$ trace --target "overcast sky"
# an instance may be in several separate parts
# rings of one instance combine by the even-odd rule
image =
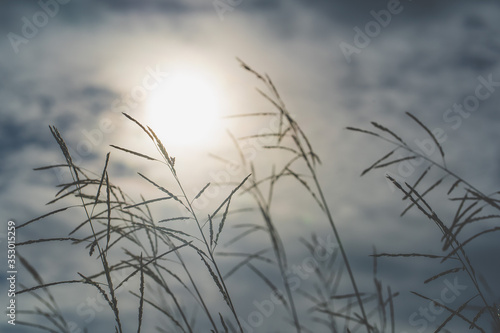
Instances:
[[[261,83],[238,65],[237,56],[256,69],[270,75],[287,106],[311,140],[323,162],[318,168],[327,199],[362,289],[373,291],[371,255],[373,246],[380,252],[440,252],[439,230],[415,208],[402,218],[398,217],[407,205],[383,177],[386,172],[398,175],[398,164],[359,177],[362,171],[392,149],[390,145],[361,134],[344,130],[348,126],[372,129],[371,120],[393,129],[417,148],[430,140],[425,131],[404,113],[410,111],[441,137],[448,168],[485,193],[497,192],[500,179],[499,125],[500,79],[500,7],[496,1],[427,1],[227,0],[61,1],[17,1],[0,3],[0,204],[3,222],[11,219],[21,223],[59,207],[44,206],[57,192],[58,174],[50,171],[36,172],[32,168],[63,162],[63,157],[47,126],[56,125],[80,164],[99,173],[111,144],[154,152],[145,135],[118,112],[124,110],[142,122],[151,121],[147,105],[151,96],[125,103],[146,78],[159,81],[183,71],[204,76],[217,90],[219,115],[273,111],[269,105],[253,88]],[[378,276],[400,294],[395,300],[397,332],[429,332],[447,318],[445,312],[428,321],[412,315],[430,303],[410,293],[416,291],[436,300],[453,276],[424,285],[423,281],[443,268],[426,260],[379,259]],[[187,147],[173,141],[170,147],[191,197],[223,167],[207,155],[211,153],[237,158],[225,128],[244,136],[266,125],[252,120],[218,121],[209,139]],[[326,239],[331,230],[322,214],[293,184],[285,183],[276,194],[275,210],[292,262],[299,263],[308,255],[297,238],[315,232]],[[77,279],[76,271],[93,269],[87,258],[63,245],[42,246],[19,249],[48,282],[64,278]],[[150,174],[168,185],[172,180],[164,175],[166,171],[114,149],[111,154],[110,177],[138,201],[141,193],[150,199],[158,195],[136,173]],[[499,247],[497,237],[493,234],[466,247],[477,269],[492,286],[488,301],[500,302],[498,261],[492,253]],[[242,317],[246,319],[270,291],[248,268],[230,282]],[[84,219],[83,212],[73,212],[18,231],[19,242],[39,237],[61,237]],[[453,181],[448,178],[431,200],[443,220],[452,221],[457,205],[445,197]],[[76,307],[87,297],[73,287],[60,299],[72,321],[84,328],[85,317],[77,314]],[[278,311],[255,331],[262,332],[291,331]],[[465,274],[458,274],[458,282],[467,287],[449,307],[456,308],[475,293]],[[89,332],[110,331],[113,325],[110,314],[88,324]],[[490,220],[467,230],[467,235],[495,226],[496,220]],[[130,325],[136,325],[136,305],[126,304],[122,313],[130,313]],[[27,272],[20,270],[19,281],[26,285],[35,285]],[[426,168],[418,166],[408,179],[413,183]],[[151,315],[147,331],[154,331],[155,317]],[[435,170],[427,186],[443,175]],[[6,245],[6,228],[1,228],[2,248]],[[262,152],[258,166],[272,158]],[[436,148],[430,159],[441,161]],[[6,305],[6,292],[2,287],[2,306]],[[0,328],[11,330],[3,317]],[[270,246],[263,240],[256,240],[256,246]],[[16,326],[15,332],[33,332]],[[456,319],[453,324],[463,328],[464,323]],[[302,299],[300,309],[311,305]],[[236,175],[232,181],[241,181],[243,175]],[[5,269],[0,274],[5,287]],[[268,174],[269,168],[257,172]],[[347,283],[344,292],[351,293]]]

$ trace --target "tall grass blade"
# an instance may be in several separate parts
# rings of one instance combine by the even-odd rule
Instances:
[[[403,145],[407,146],[407,144],[397,135],[392,131],[385,127],[377,123],[372,121],[371,124],[375,127],[380,130],[388,133],[392,136],[398,141],[402,143]]]
[[[149,131],[139,122],[135,119],[129,115],[123,112],[121,113],[130,120],[137,124],[150,138],[154,141],[153,137]]]
[[[201,196],[204,192],[210,185],[210,183],[207,183],[203,188],[194,198],[191,202],[193,202]]]
[[[94,206],[97,205],[100,194],[101,189],[105,178],[109,161],[110,155],[109,151],[106,156],[105,164],[99,184],[97,192],[95,199]]]
[[[219,279],[209,264],[204,257],[204,254],[200,251],[198,251],[200,258],[205,265],[210,274],[212,278],[219,290],[219,291],[222,295],[224,300],[230,308],[232,307],[230,303],[227,295]]]
[[[107,215],[107,222],[106,243],[106,249],[105,251],[107,252],[109,245],[111,234],[111,209],[112,211],[110,200],[110,186],[108,173],[106,171],[106,195]]]
[[[221,322],[224,329],[224,333],[229,333],[228,328],[225,322],[223,317],[219,311],[219,317]]]
[[[143,313],[144,299],[144,276],[143,257],[141,252],[140,260],[139,265],[140,263],[140,297],[139,304],[138,325],[138,329],[137,333],[140,333],[142,324]]]
[[[431,277],[424,281],[424,284],[426,284],[437,279],[441,277],[449,274],[456,273],[465,269],[464,267],[457,267],[439,273]]]
[[[158,185],[147,177],[140,173],[138,173],[139,175],[140,176],[156,187],[156,188],[165,193],[166,193],[176,201],[183,205],[188,211],[190,211],[188,207],[176,196],[172,193],[163,187]]]
[[[363,176],[378,165],[380,163],[385,160],[393,154],[397,149],[398,148],[395,148],[387,154],[382,157],[375,162],[370,166],[364,170],[362,172],[360,176]]]
[[[148,200],[135,204],[124,207],[123,209],[130,209],[138,207],[144,205],[148,205],[148,204],[167,200],[172,199],[172,196],[167,196],[169,197],[162,197],[154,199]]]
[[[43,215],[31,220],[24,223],[20,225],[16,228],[18,230],[32,223],[40,220],[46,217],[56,214],[60,212],[65,211],[70,208],[77,207],[75,206],[68,206],[70,207],[66,207],[59,209],[55,210]]]
[[[251,175],[250,173],[249,175],[244,178],[242,182],[241,182],[233,189],[229,195],[219,206],[211,215],[212,220],[222,208],[232,197],[243,185],[248,179]]]
[[[219,228],[214,241],[214,248],[217,246],[220,234],[221,234],[225,223],[231,200],[231,197],[229,197],[229,199],[227,202],[225,210],[222,218],[220,223],[219,224]]]
[[[154,158],[144,154],[140,153],[124,148],[114,145],[109,145],[114,148],[131,154],[144,158],[148,160],[154,161],[158,161],[158,160]]]
[[[445,154],[443,149],[441,145],[430,129],[426,126],[415,116],[409,112],[406,112],[407,115],[411,118],[418,124],[427,132],[434,142],[439,149],[443,162],[443,164],[446,168]]]

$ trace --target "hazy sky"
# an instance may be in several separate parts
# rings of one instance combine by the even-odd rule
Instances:
[[[31,169],[64,161],[47,126],[56,125],[80,164],[99,173],[111,144],[154,153],[144,134],[119,114],[121,110],[165,133],[161,119],[152,115],[152,100],[168,92],[156,88],[176,76],[202,78],[216,98],[203,99],[203,90],[193,90],[193,95],[181,96],[191,104],[214,108],[219,116],[252,112],[269,112],[273,109],[254,89],[260,82],[239,66],[236,57],[271,76],[287,106],[311,140],[323,162],[317,169],[362,289],[373,290],[371,259],[373,245],[380,252],[440,252],[438,229],[414,208],[403,218],[398,217],[407,205],[384,178],[385,172],[398,173],[398,164],[358,177],[364,169],[392,149],[390,145],[344,129],[349,126],[373,129],[370,120],[392,128],[418,148],[428,141],[428,135],[404,113],[410,111],[441,136],[448,167],[485,193],[494,193],[500,180],[499,117],[497,109],[500,99],[500,7],[496,1],[426,1],[226,0],[206,1],[196,0],[92,1],[21,0],[0,3],[0,156],[0,204],[3,222],[12,219],[21,223],[58,207],[45,207],[57,191],[58,175],[50,171],[36,172]],[[442,312],[423,329],[411,316],[430,303],[410,293],[414,290],[436,299],[446,285],[443,278],[425,286],[422,281],[441,271],[439,266],[424,260],[380,259],[378,273],[383,282],[400,293],[396,301],[397,332],[429,332],[448,316]],[[188,145],[166,136],[190,196],[211,180],[221,167],[208,153],[237,158],[225,128],[243,137],[267,126],[252,119],[217,120],[206,137]],[[286,184],[277,192],[275,211],[293,262],[300,262],[307,254],[297,239],[315,232],[326,238],[330,230],[320,211],[291,184]],[[42,274],[46,282],[66,278],[77,278],[76,271],[93,267],[77,260],[89,260],[59,244],[39,247],[29,246],[20,250]],[[113,149],[109,175],[137,200],[158,196],[136,173],[144,173],[170,184],[165,170]],[[494,233],[467,246],[478,269],[493,288],[487,297],[500,303],[499,270],[493,250],[499,247]],[[242,318],[246,318],[270,292],[248,269],[230,281]],[[58,216],[18,233],[19,241],[42,237],[61,237],[84,218],[83,212],[69,214]],[[446,199],[446,191],[454,181],[448,181],[431,200],[444,220],[452,220],[457,204]],[[83,328],[85,318],[75,312],[83,293],[71,289],[61,299],[70,318]],[[290,331],[277,312],[265,320],[258,332]],[[465,274],[457,276],[466,289],[450,307],[455,308],[474,294]],[[170,131],[200,131],[209,128],[207,120],[188,118],[194,126],[185,130],[176,124]],[[89,324],[89,332],[111,331],[112,322],[104,317]],[[467,230],[467,235],[492,227],[494,219]],[[412,184],[426,168],[418,166],[408,178]],[[25,285],[35,285],[27,272],[21,272],[19,278]],[[135,305],[126,304],[123,311],[133,311],[129,321],[135,326]],[[258,166],[274,157],[258,152]],[[429,157],[440,162],[438,150]],[[3,317],[0,328],[10,331]],[[0,231],[3,249],[6,230]],[[262,239],[255,246],[270,246]],[[241,181],[243,175],[235,175],[232,181]],[[172,88],[182,86],[182,82],[174,81]],[[5,287],[5,269],[0,274]],[[431,175],[436,180],[442,175],[437,172]],[[17,327],[15,332],[32,332]],[[2,307],[6,297],[2,287]],[[303,300],[301,308],[311,305]]]

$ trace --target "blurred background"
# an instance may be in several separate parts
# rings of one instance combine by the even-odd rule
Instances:
[[[269,74],[292,115],[302,127],[323,162],[317,170],[361,289],[373,289],[371,254],[375,245],[377,252],[414,253],[440,253],[438,228],[413,207],[403,218],[398,217],[407,204],[385,178],[385,173],[398,174],[398,165],[391,165],[360,177],[361,172],[392,149],[391,145],[344,129],[349,126],[371,129],[370,120],[385,125],[417,146],[429,138],[425,131],[404,113],[408,110],[441,136],[448,168],[487,194],[498,190],[500,171],[499,129],[500,73],[500,5],[495,1],[436,1],[216,0],[146,0],[142,1],[22,0],[0,2],[0,155],[0,221],[14,220],[19,224],[63,206],[45,206],[57,192],[55,185],[69,181],[69,174],[52,170],[32,171],[37,167],[65,162],[48,126],[55,125],[66,141],[76,163],[99,173],[110,150],[109,178],[137,201],[158,197],[159,193],[136,174],[145,174],[167,188],[175,185],[166,168],[111,148],[112,144],[155,155],[155,148],[143,131],[120,113],[125,112],[156,131],[173,157],[188,194],[192,197],[208,182],[240,182],[245,176],[243,169],[222,177],[224,166],[214,155],[237,161],[239,156],[226,130],[241,138],[270,128],[266,118],[226,118],[230,115],[275,111],[255,89],[263,84],[240,66],[237,57],[259,72]],[[430,332],[448,317],[446,311],[426,319],[420,312],[429,302],[410,293],[416,291],[438,300],[445,285],[442,279],[424,286],[424,280],[440,271],[439,265],[424,259],[383,259],[378,263],[378,277],[400,295],[395,300],[396,332]],[[286,182],[277,189],[274,212],[292,262],[299,263],[308,255],[298,239],[316,233],[326,239],[330,230],[324,216],[296,184]],[[25,246],[18,251],[35,267],[46,282],[78,278],[77,272],[90,274],[99,268],[86,251],[63,242]],[[62,308],[78,330],[88,326],[89,332],[108,332],[113,329],[113,314],[108,310],[91,312],[88,299],[96,290],[66,286],[54,291]],[[268,287],[252,273],[243,269],[227,281],[242,319],[247,320],[258,304],[270,296]],[[477,269],[492,288],[487,296],[499,303],[498,239],[494,232],[467,247]],[[17,232],[18,242],[47,237],[63,237],[85,219],[83,211],[75,210],[43,220]],[[444,220],[452,219],[457,205],[445,196],[451,183],[439,189],[431,201]],[[288,332],[287,315],[278,311],[265,317],[255,332]],[[255,149],[254,157],[259,177],[269,176],[271,160],[284,161],[287,157]],[[473,295],[473,287],[463,274],[457,281],[466,288],[449,307],[456,308]],[[123,303],[122,313],[127,317],[128,332],[136,327],[137,303]],[[252,222],[255,217],[236,217],[227,226],[226,241],[237,233],[230,224]],[[177,215],[178,211],[160,206],[153,208],[158,220]],[[5,332],[35,332],[37,328],[10,327],[3,316],[0,327]],[[18,283],[28,286],[37,284],[28,272],[19,269]],[[154,331],[158,314],[149,308],[145,331]],[[1,306],[6,304],[6,269],[1,269]],[[217,290],[207,285],[207,300],[221,302]],[[418,165],[408,178],[412,184],[426,168]],[[20,309],[31,309],[37,302],[26,295]],[[492,221],[473,226],[472,233],[492,227]],[[217,205],[229,190],[225,190],[204,209]],[[243,207],[251,201],[242,195],[234,205]],[[1,247],[6,248],[6,226],[1,228]],[[248,244],[232,245],[224,251],[244,250]],[[257,239],[253,246],[270,246],[266,239]],[[198,331],[205,332],[203,317],[199,315]],[[441,161],[437,149],[429,158]],[[309,330],[321,332],[322,328],[310,324]],[[299,307],[306,309],[309,305],[305,299]],[[18,313],[19,322],[29,314]],[[345,293],[353,292],[346,282]],[[465,327],[458,319],[455,327]]]

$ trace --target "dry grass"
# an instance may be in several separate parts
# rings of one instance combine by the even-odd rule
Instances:
[[[477,320],[488,314],[496,328],[500,327],[496,304],[488,303],[476,271],[468,258],[465,245],[483,235],[500,229],[496,226],[459,242],[464,229],[471,224],[497,219],[499,214],[480,214],[486,208],[500,210],[500,202],[495,195],[486,195],[450,171],[446,166],[444,150],[426,126],[412,114],[407,115],[425,130],[439,149],[442,161],[438,163],[414,149],[392,130],[372,121],[374,130],[352,128],[347,129],[373,136],[390,144],[394,148],[363,171],[362,175],[412,159],[423,158],[428,165],[413,185],[389,178],[411,204],[403,211],[402,216],[411,208],[417,208],[437,226],[442,235],[442,254],[403,253],[397,254],[373,253],[373,290],[360,290],[353,270],[316,170],[321,162],[306,134],[288,111],[271,79],[240,61],[242,67],[256,77],[265,89],[257,91],[275,107],[275,112],[236,115],[232,117],[276,117],[280,126],[277,132],[240,137],[230,136],[240,157],[240,166],[248,175],[233,184],[229,193],[206,218],[201,218],[195,204],[209,187],[229,185],[206,183],[192,199],[187,195],[176,169],[175,160],[153,130],[128,115],[123,114],[146,134],[157,149],[158,156],[154,157],[115,145],[111,147],[134,158],[145,159],[169,171],[176,188],[168,188],[159,181],[139,172],[139,177],[160,193],[160,197],[135,201],[109,180],[108,167],[112,158],[107,154],[102,172],[95,174],[75,165],[62,136],[55,127],[50,129],[67,162],[37,169],[69,168],[73,181],[58,186],[60,190],[49,205],[76,196],[80,203],[51,211],[18,227],[24,229],[44,219],[68,210],[83,209],[86,218],[83,222],[71,221],[73,229],[68,236],[33,239],[17,245],[24,246],[50,242],[67,242],[85,248],[91,258],[99,260],[101,268],[98,272],[84,274],[79,271],[74,280],[46,283],[26,259],[21,260],[36,284],[18,293],[31,295],[45,308],[23,313],[33,319],[19,323],[50,332],[69,332],[69,327],[50,290],[67,285],[90,285],[102,295],[113,315],[115,332],[130,332],[122,324],[118,291],[126,287],[128,281],[138,280],[137,289],[129,291],[137,300],[137,333],[144,325],[144,314],[153,311],[163,318],[156,328],[160,332],[244,332],[239,313],[226,281],[239,271],[245,270],[254,275],[281,300],[281,309],[288,315],[283,321],[284,331],[313,332],[307,324],[313,322],[325,332],[396,332],[394,305],[398,294],[379,280],[377,273],[377,257],[422,257],[443,262],[453,259],[460,265],[429,277],[425,283],[465,271],[478,294],[454,310],[441,304],[450,313],[436,332],[455,317],[462,319],[467,325],[483,332]],[[302,195],[312,197],[339,247],[315,268],[307,287],[293,288],[289,273],[291,259],[286,250],[286,245],[271,209],[279,197],[275,197],[276,187],[283,181],[294,182]],[[274,143],[263,145],[262,149],[289,156],[289,160],[282,166],[269,161],[269,176],[257,178],[254,162],[246,159],[240,147],[242,140],[257,140],[263,136],[274,139]],[[445,176],[453,181],[448,194],[456,193],[459,187],[464,193],[450,199],[460,205],[452,221],[445,223],[437,215],[425,199],[428,193],[445,184]],[[217,252],[222,235],[235,215],[248,210],[232,210],[231,205],[238,195],[250,195],[255,204],[251,211],[260,214],[262,220],[232,225],[237,234],[224,245],[227,250]],[[182,216],[173,216],[159,220],[153,217],[149,205],[179,205],[186,214]],[[266,235],[268,246],[243,253],[230,250],[235,243]],[[225,308],[212,305],[203,291],[208,281],[200,281],[200,267],[206,269],[203,276],[210,276],[211,288],[218,291]],[[321,243],[313,232],[310,237],[303,236],[300,241],[311,258]],[[480,303],[475,316],[468,318],[461,312],[475,303]],[[425,186],[431,169],[439,169],[444,174]],[[188,232],[182,228],[182,221],[195,222],[196,232]],[[231,258],[236,263],[229,267],[220,265],[221,258]],[[396,150],[407,152],[405,157],[392,159]],[[184,258],[194,255],[200,259],[202,266]],[[200,316],[210,327],[196,328]],[[113,282],[112,275],[117,272],[126,278]],[[267,273],[270,267],[277,271],[278,279]],[[182,297],[174,291],[184,290]],[[306,312],[298,303],[307,305]],[[420,299],[429,297],[415,293]],[[41,324],[40,315],[46,321]],[[187,307],[194,303],[194,309]]]
[[[403,195],[403,201],[409,201],[407,207],[402,211],[401,216],[405,215],[410,209],[415,208],[435,224],[441,234],[441,247],[442,253],[429,254],[418,253],[378,254],[377,257],[423,257],[431,260],[440,259],[439,264],[444,267],[439,272],[425,280],[425,284],[440,279],[456,275],[464,272],[474,288],[474,293],[470,298],[455,309],[434,301],[436,305],[447,310],[449,315],[436,330],[437,332],[444,328],[453,318],[460,318],[469,329],[473,328],[484,333],[489,329],[496,332],[500,330],[500,321],[498,309],[498,305],[492,301],[491,289],[487,284],[481,273],[476,270],[466,250],[466,246],[473,241],[477,241],[483,236],[500,230],[500,227],[494,226],[500,216],[500,201],[498,197],[498,192],[487,195],[448,168],[446,162],[444,149],[428,127],[413,114],[406,112],[407,116],[423,129],[438,149],[441,161],[436,161],[416,147],[411,146],[392,131],[379,124],[372,122],[378,133],[369,130],[350,127],[346,129],[374,136],[392,146],[392,150],[363,171],[362,175],[374,169],[396,165],[402,161],[413,159],[421,159],[424,163],[420,166],[421,172],[417,179],[412,185],[403,179],[397,179],[389,175],[385,175]],[[438,215],[425,198],[432,192],[443,186],[449,186],[447,192],[448,200],[452,202],[458,202],[458,207],[447,222]],[[490,328],[483,327],[478,324],[478,320],[485,315],[489,316]],[[407,156],[397,159],[390,159],[396,150],[403,152]],[[486,223],[486,230],[477,231],[477,223]],[[412,293],[423,299],[432,301],[432,297],[425,296],[416,292]],[[458,266],[450,269],[443,265],[454,261]],[[461,313],[467,309],[471,311],[473,317],[466,317]],[[467,228],[472,229],[472,234],[468,232]]]

